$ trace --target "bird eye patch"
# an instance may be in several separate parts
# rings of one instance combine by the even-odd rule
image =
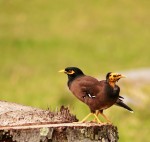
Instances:
[[[66,73],[69,74],[73,74],[76,73],[72,70],[70,70]]]

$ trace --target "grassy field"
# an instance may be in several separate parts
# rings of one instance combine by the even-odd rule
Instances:
[[[78,118],[82,118],[90,111],[87,107],[76,99],[71,94],[67,88],[66,83],[67,79],[64,74],[59,74],[58,71],[68,66],[78,66],[87,74],[97,77],[102,76],[100,79],[104,79],[106,73],[110,71],[118,72],[141,68],[150,67],[150,33],[150,2],[146,0],[141,1],[119,0],[112,1],[104,0],[100,1],[96,0],[83,1],[55,0],[57,1],[37,0],[29,1],[21,0],[23,1],[16,0],[10,1],[0,0],[0,81],[0,99],[3,100],[10,101],[42,108],[49,108],[54,109],[62,105],[70,106],[72,112],[76,114]],[[118,127],[120,136],[120,142],[130,142],[134,141],[139,142],[143,141],[148,142],[147,136],[150,132],[150,123],[149,119],[150,113],[146,108],[149,108],[150,98],[143,107],[137,107],[131,104],[134,110],[136,110],[134,115],[127,112],[119,108],[115,107],[106,111],[106,113]],[[132,88],[125,84],[120,87],[125,89],[121,92],[133,97],[131,91]],[[149,84],[143,87],[143,92],[148,95],[150,93]],[[134,92],[138,95],[139,92],[135,89]],[[131,86],[135,88],[133,83]]]

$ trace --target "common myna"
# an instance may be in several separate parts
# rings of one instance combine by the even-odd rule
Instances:
[[[117,85],[116,84],[117,80],[118,82],[120,78],[124,78],[126,76],[116,73],[109,72],[108,74],[107,72],[106,78],[106,82],[113,88],[113,95],[111,96],[115,102],[114,104],[118,106],[122,107],[128,110],[132,113],[133,113],[133,110],[123,102],[124,97],[123,99],[123,97],[119,95],[120,91],[120,87]],[[103,114],[103,110],[105,109],[101,108],[101,110],[100,108],[96,115],[98,116],[99,112],[107,121],[111,121]],[[99,82],[104,82],[105,80],[103,80]],[[88,96],[91,97],[92,99],[92,96]],[[94,98],[96,98],[95,95]],[[114,99],[113,97],[114,95]],[[109,105],[108,107],[110,107]],[[107,96],[107,93],[106,94]],[[110,101],[111,103],[111,100]]]
[[[106,77],[106,80],[98,81],[97,79],[90,76],[86,76],[79,68],[75,67],[68,67],[64,69],[66,70],[62,70],[59,72],[63,72],[68,75],[68,86],[71,92],[81,101],[88,105],[91,111],[91,113],[86,116],[81,122],[84,122],[89,116],[93,114],[98,123],[102,122],[98,119],[98,113],[100,113],[109,121],[103,113],[103,110],[108,108],[114,104],[116,103],[119,98],[119,93],[120,89],[115,89],[116,87],[115,82],[117,81],[124,76],[113,73],[108,73]],[[96,110],[99,110],[97,114],[96,115]]]
[[[115,104],[116,105],[124,108],[128,110],[132,113],[133,113],[133,111],[130,107],[123,103],[123,100],[124,98],[118,94],[120,93],[120,88],[117,84],[116,86],[116,82],[118,82],[120,78],[124,78],[126,76],[121,75],[121,74],[109,72],[106,76],[106,80],[110,85],[111,86],[113,87],[114,95],[119,95],[118,99],[117,100]]]

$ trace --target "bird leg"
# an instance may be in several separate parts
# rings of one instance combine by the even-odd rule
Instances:
[[[111,122],[106,116],[107,115],[105,115],[100,111],[98,111],[97,114],[97,116],[100,114],[106,119],[108,123],[112,123]]]
[[[79,122],[82,123],[86,121],[91,115],[94,115],[95,119],[93,119],[97,121],[97,123],[101,123],[101,122],[95,113],[89,113],[86,117],[82,119],[83,120]]]
[[[89,117],[94,113],[90,113],[80,121],[78,122],[72,122],[75,123],[81,123],[85,122],[88,118]]]
[[[90,113],[80,121],[82,123],[88,119],[88,117],[89,117],[94,113]]]
[[[93,120],[97,120],[98,123],[102,123],[99,119],[97,115],[97,114],[94,113],[95,119]]]
[[[97,109],[95,115],[97,116],[93,119],[93,122],[96,122],[97,121],[96,117],[98,117],[99,113],[99,109],[98,111]]]

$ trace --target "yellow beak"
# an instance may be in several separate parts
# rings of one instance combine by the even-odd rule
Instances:
[[[66,73],[66,71],[65,70],[61,70],[58,72],[62,73]]]
[[[121,74],[119,77],[120,78],[126,78],[126,76]]]

